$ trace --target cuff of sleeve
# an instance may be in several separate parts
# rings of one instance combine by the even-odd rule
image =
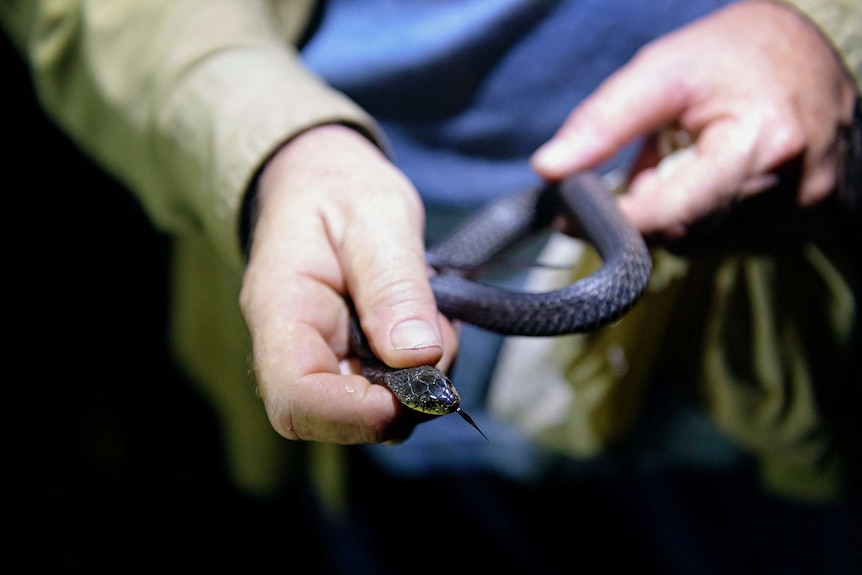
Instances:
[[[369,116],[355,104],[314,77],[287,50],[256,47],[228,51],[212,56],[189,71],[159,115],[159,133],[164,140],[158,147],[165,174],[165,184],[176,188],[180,204],[175,211],[189,215],[195,228],[200,228],[223,256],[233,265],[242,267],[244,250],[240,235],[243,200],[263,163],[282,145],[297,134],[317,125],[339,123],[353,125],[383,147],[383,137]]]
[[[862,28],[859,24],[862,20],[862,3],[857,0],[775,0],[794,8],[817,26],[825,37],[830,41],[838,56],[853,79],[858,93],[862,94]]]

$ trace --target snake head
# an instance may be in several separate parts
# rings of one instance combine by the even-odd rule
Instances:
[[[431,415],[443,415],[456,412],[469,424],[473,427],[487,440],[486,436],[467,413],[460,406],[460,396],[448,376],[437,368],[426,365],[404,369],[387,371],[383,376],[384,383],[396,396],[401,403],[414,410]]]
[[[412,409],[431,415],[443,415],[451,413],[457,410],[460,404],[460,396],[448,377],[440,370],[432,366],[425,365],[411,368],[391,371],[384,376],[386,386],[394,393],[401,403]]]

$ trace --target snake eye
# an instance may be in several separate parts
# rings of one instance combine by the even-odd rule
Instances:
[[[448,377],[442,371],[427,365],[427,369],[420,370],[412,383],[413,390],[416,396],[418,405],[423,412],[441,415],[451,413],[457,409],[460,404],[460,396]]]

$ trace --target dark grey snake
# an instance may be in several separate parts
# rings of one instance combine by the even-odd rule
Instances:
[[[551,336],[591,331],[617,320],[632,307],[645,289],[651,273],[651,259],[643,238],[628,222],[618,209],[612,193],[599,175],[587,171],[559,183],[492,201],[427,253],[428,263],[438,272],[430,279],[439,310],[448,317],[505,335]],[[566,215],[574,221],[587,241],[593,245],[604,263],[596,272],[556,291],[541,293],[518,292],[471,280],[471,273],[483,268],[498,255],[533,233],[548,227],[558,215]],[[447,376],[430,365],[396,370],[383,364],[371,352],[358,324],[354,322],[351,337],[351,349],[362,360],[363,376],[373,383],[386,385],[405,406],[427,414],[440,415],[456,412],[478,430],[474,422],[460,407],[459,394]]]

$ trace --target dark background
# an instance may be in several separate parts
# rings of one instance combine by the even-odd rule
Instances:
[[[0,36],[0,69],[4,74],[2,103],[6,116],[0,139],[3,177],[0,210],[2,217],[2,366],[0,506],[0,572],[127,572],[130,568],[259,566],[272,553],[255,551],[283,547],[285,531],[270,528],[279,523],[279,507],[254,501],[234,491],[227,482],[217,419],[176,367],[166,350],[166,326],[169,242],[152,227],[131,194],[97,168],[46,119],[34,100],[27,71],[4,37]]]

